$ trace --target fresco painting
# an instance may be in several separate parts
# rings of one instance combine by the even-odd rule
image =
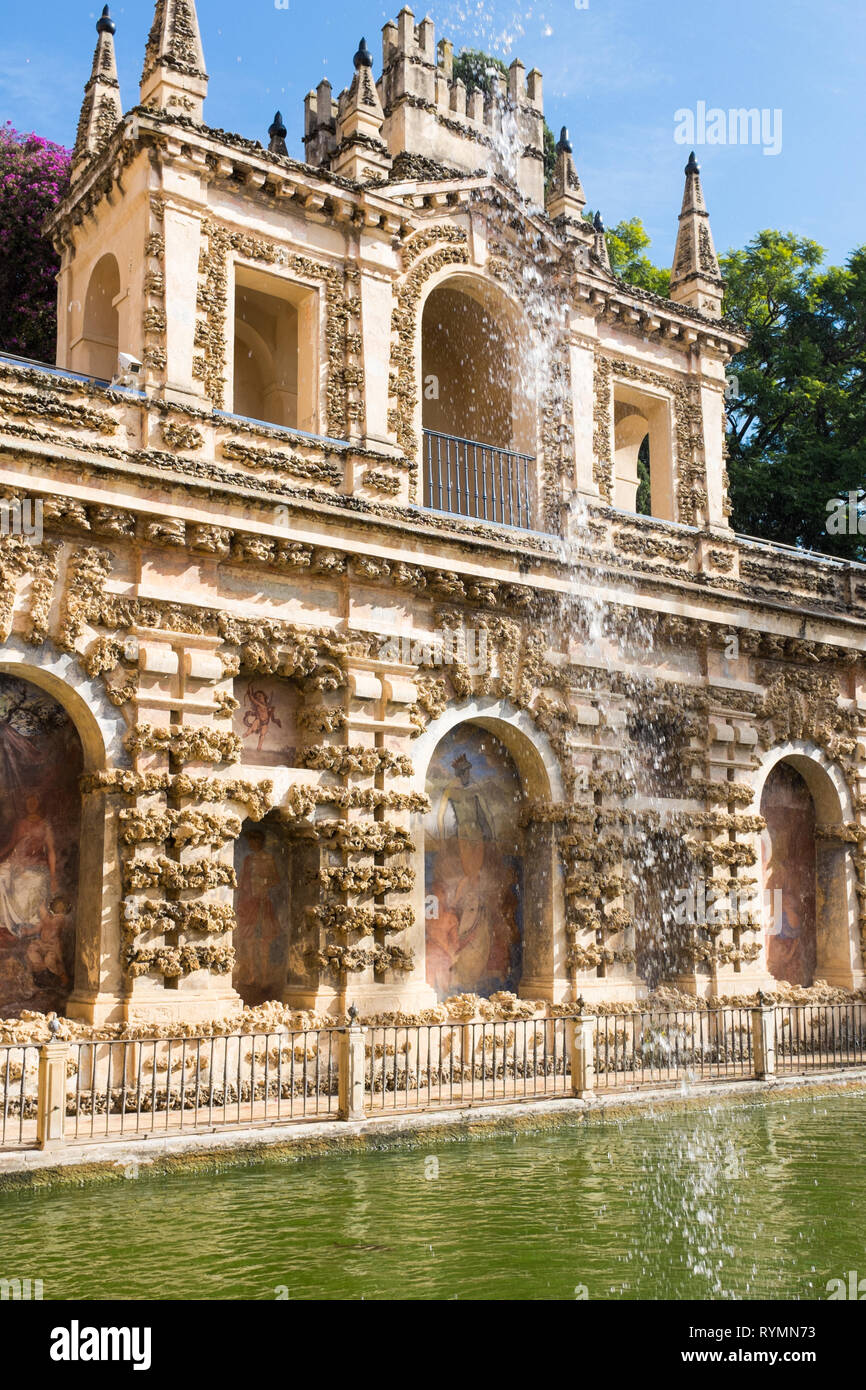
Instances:
[[[79,783],[83,765],[82,747],[74,726],[63,707],[42,690],[18,678],[0,674],[0,954],[0,1017],[17,1017],[24,1010],[62,1012],[71,989],[73,976],[81,801]]]
[[[242,761],[249,763],[272,765],[284,765],[291,762],[293,753],[290,740],[295,723],[294,718],[295,696],[286,683],[276,678],[254,677],[235,681],[235,695],[240,705],[234,714],[234,728],[242,743]]]
[[[523,944],[523,866],[520,818],[522,799],[520,779],[512,759],[502,743],[477,725],[462,724],[445,736],[436,749],[428,772],[427,791],[432,805],[425,824],[426,978],[441,1000],[458,993],[474,993],[485,997],[502,990],[516,991],[521,975]]]
[[[780,901],[781,909],[767,932],[767,967],[774,978],[794,985],[809,986],[814,982],[817,956],[816,918],[816,848],[814,803],[805,781],[791,765],[782,762],[773,769],[766,781],[761,801],[761,813],[768,825],[762,836],[762,856],[765,902]],[[779,900],[772,898],[777,891],[782,894]]]
[[[245,1004],[252,1006],[283,996],[289,964],[290,915],[289,910],[290,877],[289,870],[289,848],[279,827],[269,824],[247,822],[234,850],[237,885],[235,893],[236,926],[233,939],[236,952],[236,962],[233,983]]]

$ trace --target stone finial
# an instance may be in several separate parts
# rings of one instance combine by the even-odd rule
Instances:
[[[268,148],[271,153],[282,155],[288,155],[286,143],[287,130],[279,109],[275,114],[273,122],[268,130],[269,140]]]
[[[562,127],[560,137],[556,147],[556,161],[547,197],[547,213],[554,221],[562,218],[576,223],[581,218],[586,199],[573,159],[573,149],[566,127]]]
[[[537,68],[533,68],[527,75],[526,82],[527,99],[537,110],[539,114],[543,113],[543,97],[542,74]]]
[[[332,95],[332,88],[328,79],[322,79],[315,90],[308,93],[305,99],[305,131],[304,138],[306,162],[317,167],[327,164],[336,146],[336,123],[338,106]]]
[[[147,42],[141,84],[141,104],[201,122],[208,81],[200,35],[195,0],[157,0],[153,21]]]
[[[450,81],[453,76],[454,46],[452,42],[444,38],[438,42],[437,49],[438,65],[446,79]]]
[[[373,62],[372,55],[367,45],[366,39],[362,37],[357,51],[354,56],[354,67],[357,70],[363,67],[372,68]]]
[[[85,88],[73,154],[72,175],[73,179],[80,173],[87,159],[100,153],[108,143],[123,115],[114,46],[115,24],[106,5],[96,25],[98,38],[94,54],[90,79]]]
[[[593,251],[596,258],[605,269],[611,269],[603,219],[599,211],[596,211],[593,221],[594,239]]]
[[[515,58],[510,65],[508,71],[508,95],[512,103],[516,106],[525,100],[526,96],[525,66],[519,58]]]
[[[392,167],[390,152],[382,139],[382,133],[385,117],[378,91],[372,75],[372,57],[363,37],[354,58],[355,73],[349,89],[341,94],[338,105],[336,123],[336,147],[330,159],[331,170],[338,175],[363,183],[385,178]]]
[[[703,311],[715,317],[720,316],[723,296],[723,283],[714,245],[700,178],[700,167],[692,150],[685,168],[686,179],[671,277],[670,298],[674,301]]]

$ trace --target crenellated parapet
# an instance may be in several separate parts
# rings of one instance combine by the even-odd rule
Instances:
[[[407,7],[383,28],[382,73],[379,86],[385,117],[384,134],[393,158],[413,156],[438,161],[446,167],[471,173],[483,169],[507,178],[533,206],[542,206],[544,200],[542,75],[535,69],[528,73],[519,58],[512,62],[507,78],[498,72],[492,76],[489,96],[477,90],[468,94],[462,81],[453,77],[453,45],[445,38],[436,43],[433,23],[428,17],[416,25],[413,12]]]

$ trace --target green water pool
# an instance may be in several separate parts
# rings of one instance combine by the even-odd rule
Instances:
[[[42,1278],[45,1300],[60,1299],[559,1299],[826,1299],[828,1280],[866,1271],[866,1092],[607,1121],[545,1133],[232,1169],[220,1173],[148,1179],[146,1175],[114,1184],[0,1195],[0,1278]]]

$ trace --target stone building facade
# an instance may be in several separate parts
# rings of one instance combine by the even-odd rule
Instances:
[[[5,794],[0,873],[0,1014],[51,1004],[80,1020],[196,1023],[272,997],[304,1010],[419,1013],[453,994],[513,992],[535,1000],[633,1001],[664,980],[701,996],[749,994],[777,980],[861,988],[866,926],[866,569],[737,536],[729,526],[725,466],[725,368],[744,340],[721,315],[722,285],[695,157],[688,164],[669,301],[632,287],[611,273],[600,217],[591,223],[566,132],[544,190],[542,75],[515,62],[486,97],[453,78],[453,48],[407,8],[383,29],[381,78],[363,41],[337,99],[325,81],[305,99],[305,163],[288,156],[279,112],[264,143],[207,127],[205,63],[194,0],[157,0],[137,105],[123,115],[110,15],[102,16],[74,154],[72,188],[48,228],[60,253],[57,367],[0,358],[0,755]],[[119,351],[142,364],[117,380]],[[13,523],[39,514],[38,534]]]

